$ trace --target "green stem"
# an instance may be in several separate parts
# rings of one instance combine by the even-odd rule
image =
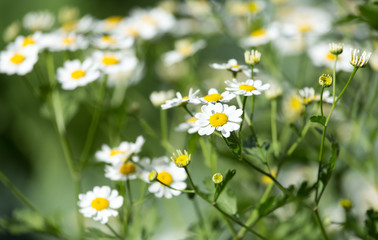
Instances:
[[[314,217],[321,231],[321,232],[323,239],[324,240],[328,240],[328,237],[324,227],[321,219],[318,212],[318,209],[315,209],[313,212]]]
[[[251,109],[250,120],[252,124],[253,121],[254,111],[255,95],[252,95],[251,98]]]
[[[123,240],[122,236],[119,235],[109,224],[109,223],[104,224],[109,228],[109,229],[115,236],[116,237],[121,240]]]
[[[277,101],[276,99],[272,99],[271,102],[271,122],[272,140],[272,145],[275,158],[276,157],[278,157],[279,153],[279,149],[277,133],[277,124],[276,120],[277,106]]]
[[[193,113],[188,109],[186,104],[185,103],[182,107],[186,110],[191,117],[194,117]]]
[[[310,127],[311,123],[312,122],[308,121],[303,128],[303,130],[301,132],[300,137],[298,137],[298,139],[292,144],[287,153],[287,157],[288,156],[292,155],[295,150],[299,144],[303,139],[307,133]]]
[[[105,75],[101,86],[98,101],[96,106],[95,111],[92,117],[92,119],[86,139],[82,154],[80,159],[81,167],[83,168],[87,164],[91,150],[94,140],[97,129],[101,114],[102,107],[105,97],[106,89],[107,85],[108,75]]]
[[[171,186],[164,183],[157,179],[156,180],[156,181],[165,186],[173,190],[182,192],[183,193],[195,193],[195,190],[182,190],[171,187]]]
[[[217,171],[217,162],[215,149],[214,136],[216,135],[212,134],[210,137],[210,159],[212,174],[215,174]]]
[[[333,103],[335,103],[336,95],[336,65],[338,56],[336,54],[335,57],[333,69],[333,87],[332,85],[333,89]]]
[[[324,86],[322,86],[320,96],[320,104],[321,116],[323,117],[324,116],[323,111],[323,98]]]
[[[161,109],[160,112],[160,120],[161,134],[162,140],[166,142],[167,140],[168,142],[168,138],[167,135],[168,137],[167,124],[167,111]]]
[[[234,237],[234,240],[238,240],[241,238],[239,238],[235,229],[229,219],[224,215],[222,215],[222,216],[227,224],[232,233]]]

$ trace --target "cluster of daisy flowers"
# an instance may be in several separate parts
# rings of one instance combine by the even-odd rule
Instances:
[[[187,186],[186,181],[187,175],[183,167],[188,165],[190,161],[190,155],[186,151],[182,152],[178,150],[170,159],[166,156],[150,159],[146,157],[140,158],[139,154],[146,140],[142,136],[138,136],[135,142],[121,142],[117,147],[110,147],[106,144],[102,145],[101,150],[97,151],[95,155],[98,161],[105,163],[105,177],[112,181],[121,182],[130,181],[138,179],[149,183],[152,182],[147,191],[159,198],[163,197],[168,199],[181,194],[181,190],[184,190]],[[80,208],[80,212],[86,217],[99,221],[103,224],[108,222],[108,217],[114,217],[118,215],[118,210],[122,207],[123,201],[123,197],[119,195],[118,191],[107,186],[96,186],[93,190],[79,196],[79,200],[78,204]],[[155,178],[151,180],[151,174],[154,174]]]

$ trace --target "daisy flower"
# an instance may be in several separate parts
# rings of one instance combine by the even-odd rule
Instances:
[[[75,33],[63,34],[56,32],[54,33],[49,34],[51,35],[46,36],[46,44],[48,48],[52,51],[62,51],[66,50],[70,51],[74,51],[87,48],[89,43],[87,39],[83,36]]]
[[[13,47],[18,49],[23,48],[28,48],[33,47],[39,49],[37,50],[41,50],[43,48],[41,44],[43,36],[44,35],[40,32],[36,32],[31,35],[24,37],[26,36],[18,36],[10,47]]]
[[[185,182],[187,175],[184,169],[177,167],[175,163],[171,161],[169,161],[168,157],[160,157],[162,158],[153,159],[152,164],[153,169],[157,172],[157,181],[154,182],[149,186],[148,191],[152,193],[159,198],[164,197],[169,199],[173,196],[177,196],[181,194],[181,192],[167,187],[166,185],[179,190],[183,190],[188,186]],[[165,185],[161,184],[160,182],[164,183]]]
[[[267,43],[274,39],[274,38],[278,36],[278,31],[275,25],[272,25],[265,28],[255,29],[257,30],[252,31],[248,37],[242,39],[241,41],[241,45],[245,47],[250,47],[262,45]]]
[[[333,97],[331,95],[330,91],[326,90],[323,93],[322,98],[322,102],[325,103],[333,104]],[[320,94],[315,94],[314,99],[314,101],[320,101]]]
[[[185,150],[184,149],[184,153],[180,150],[176,150],[176,153],[173,153],[171,157],[171,159],[176,165],[178,167],[183,168],[181,167],[186,167],[190,162],[191,154],[187,154],[189,153]]]
[[[148,40],[152,39],[155,35],[155,31],[151,31],[147,28],[143,28],[141,22],[136,19],[128,18],[122,21],[119,25],[113,32],[118,35],[124,37],[129,38],[129,37],[133,38],[137,38],[140,37],[141,39]]]
[[[353,70],[353,68],[350,64],[349,62],[350,56],[345,52],[336,56],[329,51],[329,44],[327,43],[323,43],[314,46],[310,48],[308,53],[310,58],[315,66],[320,66],[318,67],[325,66],[332,69],[333,69],[335,59],[337,56],[337,61],[336,70],[340,72],[340,70],[349,72]]]
[[[211,88],[208,92],[208,95],[204,96],[206,97],[199,98],[202,104],[212,103],[217,102],[226,103],[235,98],[235,95],[226,91],[220,94],[215,88]]]
[[[80,86],[84,86],[91,82],[97,80],[100,76],[100,72],[97,65],[93,63],[92,59],[87,59],[82,64],[79,60],[65,61],[64,66],[57,69],[57,80],[62,84],[62,88],[66,90],[72,90]]]
[[[9,75],[15,74],[23,76],[30,72],[33,68],[34,64],[38,61],[38,50],[35,48],[28,48],[20,49],[10,48],[0,53],[0,73],[5,73]]]
[[[140,152],[145,140],[142,136],[138,136],[135,143],[129,142],[121,142],[119,146],[114,148],[111,148],[107,145],[102,145],[102,149],[99,151],[97,151],[95,155],[98,160],[104,162],[113,164],[120,161],[124,161],[128,159],[129,159],[129,157]]]
[[[301,96],[303,104],[307,105],[308,104],[312,102],[313,101],[315,101],[315,92],[314,88],[304,87],[306,88],[304,88],[300,90],[299,91],[299,95]]]
[[[243,111],[240,109],[238,109],[234,106],[229,106],[225,104],[217,103],[214,104],[210,103],[207,105],[203,105],[201,108],[202,113],[198,113],[194,116],[198,119],[195,124],[199,127],[198,131],[199,135],[210,135],[216,130],[222,133],[223,136],[227,138],[230,136],[230,132],[238,130],[240,128],[240,124],[242,120],[240,116],[242,115]]]
[[[203,40],[199,40],[195,42],[191,40],[187,39],[182,39],[175,42],[175,50],[170,51],[165,53],[162,57],[162,59],[165,65],[169,65],[168,66],[181,61],[188,57],[193,55],[198,51],[206,46],[206,42]]]
[[[55,19],[54,15],[50,12],[48,11],[40,11],[36,12],[30,12],[24,16],[23,20],[23,24],[24,28],[29,30],[33,32],[38,31],[48,30],[49,29],[54,25]]]
[[[96,47],[102,49],[125,49],[129,48],[133,45],[134,41],[134,39],[130,37],[126,37],[128,38],[118,35],[105,35],[103,36],[97,37],[94,39],[92,44]]]
[[[232,0],[231,2],[230,0],[226,2],[226,7],[228,10],[232,15],[241,16],[246,16],[250,14],[256,14],[262,11],[265,7],[265,3],[262,1],[256,1],[248,2],[236,1]]]
[[[304,108],[302,97],[297,94],[291,94],[291,95],[284,99],[283,106],[283,113],[285,118],[290,122],[292,122],[298,119]]]
[[[226,63],[219,64],[217,63],[210,64],[210,68],[211,67],[215,69],[221,69],[228,70],[232,72],[240,72],[248,69],[249,67],[245,65],[239,65],[236,59],[231,59]]]
[[[156,91],[152,92],[150,96],[150,100],[154,106],[159,107],[163,104],[168,100],[174,97],[174,90],[169,90],[167,91]]]
[[[364,51],[360,56],[359,53],[360,51],[356,49],[351,49],[351,53],[350,64],[354,66],[355,67],[361,68],[367,65],[368,62],[372,53],[370,52],[366,52]]]
[[[103,71],[107,74],[114,74],[118,72],[130,71],[136,67],[138,63],[138,61],[134,54],[130,52],[108,52],[96,51],[93,53],[93,57],[100,65],[100,69]]]
[[[100,221],[103,225],[108,222],[109,217],[114,217],[118,216],[118,210],[123,204],[123,197],[118,195],[118,190],[113,190],[108,186],[101,186],[103,187],[95,186],[93,191],[89,191],[84,194],[79,194],[79,199],[78,206],[82,209],[78,210],[85,216],[83,217],[92,218],[96,221]]]
[[[194,117],[188,117],[186,121],[185,122],[178,125],[175,129],[177,131],[182,132],[186,131],[190,134],[192,134],[196,132],[198,132],[199,127],[196,124],[197,119]]]
[[[114,30],[120,23],[123,19],[123,17],[121,16],[111,16],[103,20],[97,21],[97,23],[94,29],[95,32],[102,33],[108,33]]]
[[[137,156],[133,156],[131,160],[125,161],[120,161],[113,163],[115,164],[105,166],[105,177],[109,178],[111,180],[115,181],[119,181],[132,180],[137,178],[142,172],[140,167],[135,163],[139,161],[139,159]]]
[[[235,79],[231,80],[233,81],[228,80],[224,82],[229,86],[225,89],[237,95],[251,96],[252,95],[260,95],[262,91],[266,91],[270,88],[270,84],[264,84],[263,86],[261,80],[257,80],[247,79],[247,80],[243,82],[239,82]]]
[[[179,106],[183,106],[185,104],[190,103],[195,104],[199,104],[200,102],[200,101],[197,96],[197,95],[199,92],[199,90],[197,90],[193,92],[193,90],[191,87],[188,95],[183,97],[180,92],[177,92],[176,94],[176,98],[171,99],[166,101],[161,107],[164,110]]]

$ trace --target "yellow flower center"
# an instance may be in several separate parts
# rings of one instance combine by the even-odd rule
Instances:
[[[184,56],[188,56],[192,54],[193,52],[193,48],[191,44],[184,44],[186,45],[179,46],[177,50],[180,53]]]
[[[29,36],[25,38],[24,39],[22,46],[22,47],[26,47],[26,46],[35,44],[35,42],[32,36]]]
[[[86,74],[86,72],[82,70],[78,69],[80,70],[77,70],[71,73],[71,77],[75,79],[78,79],[84,77]]]
[[[189,156],[185,154],[183,155],[178,156],[175,160],[175,162],[177,166],[184,166],[188,165],[189,161]]]
[[[116,57],[112,56],[105,56],[102,60],[102,62],[106,65],[114,65],[119,63],[119,61]]]
[[[233,68],[239,68],[241,66],[238,64],[230,66]]]
[[[249,85],[241,84],[240,86],[239,84],[239,89],[250,92],[251,91],[256,90],[256,87]]]
[[[302,111],[303,106],[302,105],[298,97],[292,97],[290,100],[290,104],[291,110],[292,108],[295,112],[299,112]]]
[[[186,96],[181,99],[185,100],[190,99],[188,98],[190,97]]]
[[[113,38],[109,36],[103,36],[102,41],[106,42],[110,44],[112,44],[116,43],[116,40]]]
[[[146,16],[141,20],[144,21],[144,22],[152,25],[156,25],[157,23],[156,19],[153,18],[153,17],[146,15],[148,16]]]
[[[187,121],[187,123],[192,123],[196,122],[197,119],[193,117],[191,119],[190,117]]]
[[[68,45],[72,44],[77,40],[75,38],[71,37],[64,37],[62,41],[62,42],[64,45]]]
[[[165,184],[166,185],[170,185],[173,181],[172,175],[169,173],[165,171],[158,173],[157,179],[161,182]]]
[[[22,54],[15,53],[11,59],[10,60],[11,62],[15,64],[19,64],[23,62],[25,60],[25,56],[21,55]]]
[[[126,29],[126,33],[131,36],[135,37],[139,36],[139,32],[136,28],[130,27]]]
[[[92,208],[96,209],[98,211],[104,210],[104,209],[108,208],[109,204],[109,201],[107,199],[99,197],[100,198],[95,198],[91,203]]]
[[[331,53],[327,53],[326,56],[327,59],[334,61],[335,59],[335,55]],[[340,59],[338,55],[337,58],[338,61]]]
[[[257,12],[259,9],[258,5],[255,3],[249,3],[248,6],[249,11],[253,13]]]
[[[222,126],[227,123],[228,119],[228,116],[226,114],[222,113],[216,113],[212,115],[209,120],[210,121],[210,125],[214,126],[212,127],[217,127]]]
[[[72,22],[68,22],[64,24],[63,24],[61,28],[66,32],[68,32],[66,33],[72,32],[76,29],[77,25],[77,21],[70,21]]]
[[[259,30],[251,31],[253,32],[249,35],[252,37],[259,37],[265,35],[266,35],[266,30],[264,29],[257,29]]]
[[[114,16],[110,17],[106,18],[105,22],[106,21],[108,23],[113,24],[117,24],[122,20],[122,16]]]
[[[205,100],[208,102],[215,102],[221,100],[223,97],[222,98],[221,94],[212,94],[205,96],[204,99]]]
[[[110,153],[110,156],[114,156],[120,154],[124,154],[125,152],[118,149],[112,149]]]
[[[298,27],[298,31],[302,33],[304,33],[308,32],[312,30],[312,26],[309,24],[299,24]]]
[[[131,163],[132,162],[128,162],[123,164],[122,165],[119,171],[121,172],[119,173],[126,175],[131,174],[136,172],[136,168],[135,164]]]

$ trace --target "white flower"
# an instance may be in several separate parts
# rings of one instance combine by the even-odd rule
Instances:
[[[275,82],[273,82],[270,87],[266,92],[265,90],[265,96],[269,99],[273,99],[278,97],[282,95],[283,91],[282,87]]]
[[[84,86],[91,82],[97,80],[100,76],[100,72],[98,69],[98,65],[94,64],[91,59],[87,59],[82,64],[79,60],[65,61],[64,66],[57,69],[57,80],[62,84],[62,88],[66,90],[72,90],[80,86]]]
[[[130,156],[131,156],[140,152],[145,140],[142,136],[138,136],[135,143],[129,142],[121,142],[119,146],[114,148],[110,148],[108,145],[102,145],[102,149],[101,150],[96,152],[96,158],[100,161],[108,163],[114,164],[118,162],[128,160]]]
[[[335,58],[336,56],[329,51],[329,44],[325,43],[321,43],[310,48],[308,54],[312,61],[315,66],[325,66],[330,68],[333,69]],[[336,70],[338,71],[342,70],[343,71],[347,71],[349,72],[353,70],[353,68],[349,63],[349,58],[350,58],[347,52],[338,55],[337,58]]]
[[[322,97],[322,101],[323,103],[327,103],[332,104],[333,102],[333,97],[331,95],[330,91],[326,90],[323,93]],[[314,101],[320,101],[320,94],[315,94],[314,99]]]
[[[100,65],[100,69],[106,73],[107,74],[115,74],[119,72],[123,72],[132,70],[137,66],[138,62],[137,58],[135,56],[132,52],[108,52],[96,51],[93,53],[93,57]]]
[[[245,70],[247,70],[249,67],[245,65],[239,65],[236,59],[231,59],[226,63],[219,64],[217,63],[210,64],[210,68],[211,67],[215,69],[221,69],[228,70],[234,72],[239,72]]]
[[[199,104],[200,102],[200,101],[197,96],[197,95],[199,92],[199,90],[197,90],[193,92],[193,90],[194,89],[190,88],[188,96],[185,96],[183,97],[180,92],[177,92],[176,94],[176,98],[171,99],[166,101],[161,107],[164,110],[175,107],[184,105],[185,104],[190,103],[195,104]]]
[[[361,68],[367,65],[368,62],[372,53],[370,52],[366,52],[364,51],[360,56],[359,53],[360,51],[356,49],[351,49],[351,55],[350,64],[354,66],[355,67]]]
[[[111,180],[115,181],[119,181],[132,180],[137,178],[142,172],[142,169],[134,162],[139,162],[139,158],[136,156],[132,156],[132,160],[124,161],[118,161],[111,165],[109,165],[105,166],[105,177],[109,178]]]
[[[93,191],[89,191],[84,194],[79,194],[79,200],[78,205],[81,209],[79,210],[85,217],[92,218],[96,221],[99,221],[103,224],[107,223],[109,217],[114,217],[118,216],[118,211],[115,210],[118,209],[123,205],[123,197],[118,195],[118,190],[111,190],[111,188],[107,186],[100,187],[96,186]]]
[[[103,20],[97,21],[96,24],[95,28],[92,30],[95,32],[104,33],[108,33],[114,30],[120,23],[123,19],[123,17],[121,16],[111,16]]]
[[[190,134],[192,134],[196,132],[198,132],[199,127],[196,124],[197,119],[194,117],[188,117],[186,121],[185,122],[178,125],[175,129],[177,131],[182,132],[186,131]]]
[[[173,188],[180,190],[184,190],[187,185],[185,182],[187,175],[184,169],[177,167],[175,163],[169,160],[168,157],[162,157],[160,158],[153,159],[152,164],[152,168],[158,173],[157,180]],[[177,196],[181,194],[181,192],[176,190],[171,189],[156,181],[149,186],[148,191],[152,193],[159,198],[164,197],[169,199],[173,196]]]
[[[89,43],[87,39],[83,36],[75,33],[64,34],[56,32],[50,34],[46,36],[45,44],[48,49],[52,51],[62,51],[66,50],[70,51],[74,51],[87,48]]]
[[[283,113],[285,118],[290,122],[292,122],[298,119],[304,108],[302,97],[297,94],[290,94],[289,96],[285,98],[282,107],[283,105]]]
[[[54,16],[51,12],[47,11],[39,11],[37,12],[31,12],[25,15],[23,19],[23,27],[27,29],[34,32],[35,31],[41,31],[50,29],[54,24],[55,20]]]
[[[93,45],[98,48],[103,49],[125,49],[129,48],[133,45],[134,41],[134,39],[130,37],[125,37],[118,35],[103,35],[105,36],[100,36],[96,37],[93,41]]]
[[[10,48],[0,53],[0,73],[5,73],[9,75],[15,74],[23,76],[30,72],[33,68],[34,64],[38,61],[38,50],[35,48],[28,48],[20,49]]]
[[[168,100],[174,97],[174,90],[170,90],[168,91],[161,91],[157,92],[157,91],[152,92],[150,96],[150,100],[154,106],[159,107],[163,104]]]
[[[97,20],[95,19],[90,15],[85,15],[78,21],[75,27],[75,30],[79,33],[86,33],[92,31],[93,26],[96,25]]]
[[[252,95],[260,95],[262,91],[265,91],[270,88],[270,84],[264,84],[263,86],[261,80],[257,80],[247,79],[247,80],[243,82],[239,82],[235,79],[231,80],[233,81],[228,80],[224,82],[229,86],[225,89],[237,95],[251,96]]]
[[[203,40],[199,40],[195,42],[190,41],[192,40],[186,39],[182,39],[175,42],[175,50],[170,51],[165,53],[162,57],[164,64],[168,65],[168,66],[181,61],[188,57],[193,55],[198,51],[206,46],[206,42]]]
[[[200,100],[202,104],[212,103],[216,102],[227,103],[231,100],[236,97],[235,95],[226,91],[220,94],[218,92],[215,88],[211,88],[208,92],[208,95],[199,99]]]
[[[226,7],[229,12],[233,15],[242,16],[247,16],[251,14],[256,14],[262,11],[265,7],[265,2],[263,1],[256,1],[246,2],[240,1],[230,0],[226,2]]]
[[[241,41],[241,45],[245,47],[249,47],[262,45],[267,43],[274,39],[278,35],[278,31],[275,25],[272,25],[265,28],[255,29],[257,30],[252,31],[248,37],[242,39]]]
[[[210,103],[207,105],[203,105],[201,108],[202,113],[198,113],[194,116],[198,119],[195,123],[199,128],[198,131],[199,135],[210,135],[216,130],[222,133],[223,136],[227,138],[230,136],[230,132],[238,130],[240,127],[240,123],[242,120],[240,116],[244,113],[241,109],[238,109],[234,106],[229,106],[225,104],[217,103],[214,104]]]
[[[36,48],[40,51],[43,47],[42,43],[43,35],[41,32],[36,32],[31,35],[25,37],[23,36],[18,36],[15,40],[9,47],[12,48],[20,49],[23,48]]]
[[[314,88],[304,87],[306,88],[304,88],[300,90],[299,91],[299,95],[301,96],[303,104],[307,105],[308,104],[315,100],[315,92]]]

